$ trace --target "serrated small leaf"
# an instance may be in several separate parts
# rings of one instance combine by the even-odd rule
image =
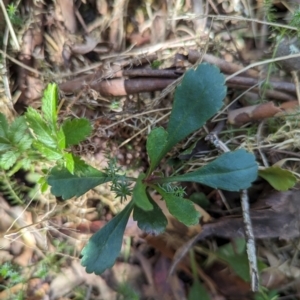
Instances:
[[[148,198],[154,208],[150,211],[146,211],[142,209],[135,205],[133,213],[133,219],[138,222],[138,227],[145,232],[149,234],[158,235],[165,231],[165,229],[168,223],[167,219],[160,208],[150,196],[149,194]]]
[[[0,152],[5,151],[6,151],[12,148],[11,142],[7,139],[8,138],[2,137],[0,135]]]
[[[75,161],[75,174],[71,174],[66,168],[60,169],[55,167],[51,170],[47,180],[48,183],[51,187],[51,193],[57,197],[61,197],[65,200],[74,197],[78,197],[82,195],[91,189],[101,184],[111,181],[111,179],[104,173],[92,167],[82,163],[80,167],[78,163],[76,158]]]
[[[277,166],[273,166],[263,170],[259,170],[259,176],[263,178],[267,181],[268,181],[271,186],[275,189],[279,191],[286,191],[293,187],[296,183],[297,182],[297,178],[289,171],[281,168]]]
[[[66,138],[64,133],[63,128],[60,128],[58,132],[57,133],[57,140],[59,149],[64,150],[66,147]]]
[[[222,107],[224,99],[226,95],[225,77],[216,66],[204,63],[199,65],[195,70],[191,69],[186,72],[181,83],[177,88],[175,92],[175,97],[169,122],[167,127],[168,137],[167,145],[164,152],[168,152],[171,148],[190,134],[203,126],[207,120],[215,114]]]
[[[16,146],[24,136],[25,134],[29,135],[25,132],[28,130],[28,127],[26,123],[25,118],[21,116],[22,117],[17,117],[11,124],[8,130],[8,137],[12,143],[14,143]]]
[[[0,112],[0,137],[4,137],[5,138],[7,137],[8,127],[8,123],[6,117],[3,113]]]
[[[64,153],[65,166],[68,171],[72,174],[74,174],[75,165],[73,155],[70,153]]]
[[[62,158],[63,157],[62,153],[53,148],[51,148],[47,146],[40,142],[36,141],[34,141],[33,144],[34,147],[39,151],[41,155],[49,160],[58,160]]]
[[[44,114],[44,116],[46,120],[52,127],[52,128],[56,128],[57,118],[57,106],[58,92],[57,85],[53,83],[53,84],[50,83],[45,90],[43,95],[42,102],[42,110]]]
[[[252,182],[257,179],[258,171],[258,166],[255,160],[255,156],[247,152],[243,149],[240,149],[235,151],[225,153],[205,166],[193,172],[168,178],[164,178],[164,182],[186,182],[186,181],[199,183],[218,189],[222,189],[230,191],[238,191],[242,189],[246,189],[250,187]]]
[[[131,201],[123,210],[102,228],[91,237],[87,244],[84,248],[81,253],[83,256],[81,260],[81,264],[86,267],[86,273],[94,273],[98,275],[102,273],[107,269],[112,267],[120,252],[124,233],[129,217],[133,208],[133,201]]]
[[[141,173],[138,178],[133,190],[133,197],[135,205],[146,211],[149,211],[153,209],[153,206],[149,200],[147,194],[146,189],[146,185],[141,181],[145,178],[145,174]]]
[[[19,156],[19,153],[18,153],[14,151],[7,151],[7,152],[1,155],[0,158],[0,167],[1,167],[6,170],[7,170],[12,167],[15,163]]]
[[[92,128],[90,123],[87,119],[82,118],[78,119],[67,120],[63,123],[62,127],[65,135],[66,141],[66,147],[68,147],[72,145],[75,145],[79,143],[85,139],[91,134]]]
[[[33,142],[33,139],[28,134],[24,134],[22,138],[20,139],[18,144],[17,146],[19,150],[20,151],[22,152],[27,150],[30,149]]]
[[[146,147],[147,149],[147,153],[149,157],[150,161],[150,170],[153,171],[158,164],[161,158],[161,154],[163,150],[167,143],[167,141],[168,133],[161,127],[152,130],[148,136],[147,141]]]
[[[42,117],[37,111],[30,107],[29,107],[25,115],[26,120],[36,136],[38,141],[39,141],[47,146],[51,148],[56,148],[57,146],[57,142],[55,137],[53,136],[51,126],[50,128]]]
[[[160,189],[158,189],[159,194],[162,196],[166,203],[166,205],[169,211],[177,220],[181,222],[187,226],[196,225],[199,221],[200,213],[196,210],[192,201],[179,197],[178,197],[171,193],[168,193]]]

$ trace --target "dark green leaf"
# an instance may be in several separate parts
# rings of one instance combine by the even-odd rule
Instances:
[[[135,205],[146,211],[149,211],[153,209],[153,206],[149,200],[146,191],[146,185],[141,181],[145,178],[145,174],[141,173],[138,178],[133,190],[133,197]]]
[[[58,94],[57,85],[55,84],[48,84],[47,88],[45,89],[44,94],[42,100],[42,110],[44,114],[44,116],[46,120],[52,127],[52,128],[56,128],[57,118],[57,104]]]
[[[202,127],[209,118],[216,114],[223,104],[223,100],[226,94],[225,78],[223,74],[221,74],[218,68],[212,65],[206,64],[200,64],[195,70],[191,69],[186,72],[181,83],[176,89],[174,102],[170,119],[167,129],[168,135],[168,142],[164,152],[164,154],[170,150],[175,145],[193,132]]]
[[[225,153],[207,165],[193,172],[168,178],[164,178],[159,182],[173,182],[177,181],[182,182],[197,182],[214,188],[232,191],[238,191],[242,189],[246,189],[250,187],[252,182],[257,179],[258,170],[258,166],[255,160],[255,156],[242,149]]]
[[[149,234],[151,234],[158,235],[165,231],[165,229],[168,223],[167,219],[163,213],[160,208],[150,196],[149,194],[148,198],[154,208],[150,211],[145,211],[137,206],[135,205],[133,213],[133,219],[138,222],[138,227],[145,232]]]
[[[279,191],[286,191],[291,188],[296,184],[297,180],[297,178],[289,171],[276,166],[272,166],[263,170],[259,170],[259,176],[263,178],[267,181],[268,181],[270,185],[274,188]]]
[[[94,273],[99,275],[109,268],[113,266],[114,263],[120,252],[124,233],[128,220],[134,205],[132,200],[123,210],[101,229],[92,236],[87,244],[84,248],[81,253],[83,256],[81,260],[81,264],[85,267],[87,273]]]
[[[43,156],[49,160],[58,160],[62,158],[63,157],[62,153],[58,151],[55,149],[49,147],[38,141],[34,141],[33,145],[40,153]]]
[[[52,130],[45,121],[42,117],[37,111],[30,107],[29,107],[25,115],[27,121],[30,127],[33,131],[39,141],[47,146],[51,148],[55,148],[57,147],[57,143],[56,138],[52,135]]]
[[[0,156],[0,167],[1,167],[6,170],[12,167],[16,161],[20,154],[14,151],[8,151],[6,152]]]
[[[161,127],[152,130],[148,136],[146,145],[147,151],[150,161],[150,170],[153,171],[158,164],[161,158],[163,158],[159,155],[161,154],[167,142],[167,137],[168,135],[166,131]]]
[[[56,167],[52,169],[49,176],[47,180],[48,184],[52,187],[50,192],[57,197],[61,196],[63,199],[67,199],[71,198],[75,196],[80,196],[96,186],[110,181],[111,179],[104,173],[88,165],[84,165],[80,168],[80,172],[77,170],[79,169],[75,159],[75,174],[71,174],[66,168],[60,169]]]
[[[189,292],[188,299],[189,300],[200,300],[198,299],[205,300],[209,300],[211,299],[207,291],[203,285],[202,282],[201,284],[197,278],[194,281],[192,286]]]
[[[8,127],[8,123],[5,115],[0,112],[0,137],[5,137],[3,138],[7,137]]]
[[[194,204],[190,200],[179,197],[176,196],[171,193],[168,193],[162,190],[163,189],[158,189],[158,191],[161,195],[165,201],[168,209],[171,214],[179,221],[188,226],[194,225],[198,223],[200,215],[198,211],[195,209]]]
[[[90,123],[87,119],[81,118],[82,119],[77,119],[67,120],[63,123],[62,127],[65,135],[66,141],[66,147],[68,147],[72,145],[75,145],[82,141],[91,134],[92,128]]]

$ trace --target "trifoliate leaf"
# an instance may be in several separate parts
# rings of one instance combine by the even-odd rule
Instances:
[[[25,115],[26,119],[26,120],[29,124],[30,127],[33,131],[36,136],[37,140],[49,147],[52,148],[56,148],[57,146],[57,142],[55,137],[53,136],[51,127],[48,126],[48,125],[42,117],[37,111],[30,107],[29,107]]]
[[[42,100],[42,110],[44,114],[44,116],[46,120],[52,127],[52,128],[56,128],[57,120],[57,106],[58,92],[57,85],[55,84],[48,84],[48,85],[44,92]]]
[[[1,113],[0,114],[0,137],[7,137],[8,127],[8,123],[5,115]]]
[[[82,119],[77,119],[67,120],[63,123],[62,127],[65,135],[66,141],[66,147],[68,147],[72,145],[75,145],[79,143],[85,139],[91,134],[92,128],[90,123],[87,119],[81,118]]]
[[[87,273],[93,273],[99,275],[109,268],[112,267],[120,252],[124,233],[129,217],[134,205],[132,200],[123,210],[102,228],[91,237],[87,244],[84,248],[81,253],[83,256],[81,260],[81,264],[85,267]]]
[[[0,156],[0,167],[1,167],[6,170],[7,170],[12,167],[15,163],[19,156],[19,153],[18,153],[14,151],[8,151],[6,152]]]
[[[274,188],[279,191],[286,191],[293,187],[296,183],[297,182],[297,178],[289,171],[281,168],[277,166],[273,166],[263,170],[259,170],[259,176],[263,178],[267,181],[268,181],[270,185]]]
[[[133,219],[138,222],[138,227],[145,232],[149,234],[158,235],[165,231],[165,229],[168,223],[167,219],[158,205],[151,198],[149,194],[148,198],[154,208],[150,211],[146,211],[142,209],[135,205],[133,213]]]
[[[204,63],[199,65],[195,70],[191,69],[186,72],[181,83],[177,88],[175,93],[175,97],[170,118],[167,129],[168,135],[167,145],[164,152],[168,152],[171,148],[190,134],[203,126],[208,119],[218,112],[222,105],[226,94],[225,78],[223,74],[221,74],[218,68],[212,65]]]
[[[56,167],[51,170],[47,180],[48,183],[51,187],[51,193],[58,197],[62,197],[64,200],[69,199],[75,196],[78,197],[82,195],[91,189],[99,185],[110,181],[111,179],[104,173],[90,166],[82,164],[80,168],[78,167],[75,158],[75,174],[71,174],[66,168],[60,169]],[[80,169],[80,172],[77,171]]]
[[[150,170],[153,171],[158,164],[161,158],[161,154],[165,146],[166,146],[167,142],[168,133],[161,127],[152,130],[148,136],[146,145],[147,151],[150,161]]]
[[[39,151],[41,155],[49,160],[58,160],[62,158],[63,157],[62,153],[58,151],[55,149],[49,147],[38,141],[34,141],[33,144],[34,147]]]
[[[222,189],[230,191],[238,191],[242,189],[246,189],[250,187],[252,182],[257,179],[258,171],[258,166],[255,160],[255,156],[242,149],[225,153],[207,165],[193,172],[168,178],[164,178],[164,182],[185,182],[187,181],[200,183],[218,189]]]
[[[141,181],[145,178],[145,174],[141,173],[138,178],[133,190],[133,197],[135,205],[136,205],[140,208],[146,211],[149,211],[153,209],[153,206],[149,200],[146,191],[146,185]]]
[[[163,191],[162,189],[158,189],[159,194],[162,196],[166,203],[166,205],[169,211],[177,220],[181,222],[187,226],[196,225],[199,221],[200,214],[199,213],[195,208],[193,202],[187,199],[175,196],[174,194]]]

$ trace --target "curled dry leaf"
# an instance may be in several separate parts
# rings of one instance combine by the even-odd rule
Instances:
[[[235,125],[241,125],[251,121],[256,121],[276,116],[280,116],[287,112],[289,112],[297,107],[298,107],[298,101],[291,101],[282,104],[276,107],[274,102],[269,102],[262,104],[251,106],[245,107],[238,109],[229,111],[228,116],[228,123]]]

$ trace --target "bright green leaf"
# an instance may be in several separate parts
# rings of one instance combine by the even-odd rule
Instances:
[[[92,128],[90,123],[87,119],[82,118],[78,119],[67,120],[63,123],[62,127],[65,135],[66,141],[66,147],[70,147],[69,146],[78,144],[91,134]]]
[[[148,198],[154,208],[150,211],[146,211],[142,209],[135,205],[133,213],[133,219],[138,222],[138,227],[145,232],[149,234],[158,235],[165,231],[165,229],[168,223],[167,219],[160,208],[150,196],[149,194]]]
[[[12,167],[16,161],[20,154],[14,151],[8,151],[6,152],[0,156],[0,167],[1,167],[6,170]]]
[[[171,193],[166,192],[161,189],[157,189],[157,190],[166,202],[166,205],[170,213],[179,221],[188,226],[194,225],[198,223],[200,215],[198,211],[195,209],[194,204],[190,200],[179,197],[176,196]]]
[[[38,141],[34,141],[33,145],[40,153],[43,156],[49,160],[58,160],[62,158],[63,157],[61,152],[60,152],[55,149],[49,147]]]
[[[175,93],[175,97],[170,118],[167,129],[168,135],[168,142],[164,152],[165,155],[171,148],[190,134],[202,127],[209,118],[216,114],[223,104],[223,100],[226,95],[225,77],[219,70],[218,68],[212,65],[204,63],[199,65],[195,70],[191,69],[186,72],[181,83],[177,88]]]
[[[146,191],[146,185],[141,181],[145,178],[145,174],[141,173],[138,178],[133,190],[133,197],[135,205],[146,211],[149,211],[153,209],[153,206],[149,200]]]
[[[24,136],[25,135],[28,128],[24,117],[17,117],[11,124],[8,131],[8,137],[13,144],[17,145]]]
[[[169,182],[186,182],[186,181],[199,183],[218,189],[222,189],[230,191],[238,191],[242,189],[246,189],[250,187],[252,182],[257,179],[258,170],[258,166],[255,160],[255,156],[241,149],[234,151],[225,153],[205,166],[193,172],[167,178],[163,178],[159,181],[160,183]]]
[[[52,85],[50,82],[44,92],[44,94],[42,100],[42,110],[44,114],[44,116],[46,120],[52,127],[52,128],[56,128],[57,118],[57,104],[58,94],[57,85],[53,83]]]
[[[56,138],[53,137],[52,130],[47,124],[40,114],[35,110],[33,108],[29,107],[25,115],[27,121],[30,127],[33,131],[37,138],[37,140],[49,147],[51,148],[55,148],[57,147],[57,143]]]
[[[0,112],[0,137],[7,137],[8,127],[8,123],[5,115]]]
[[[65,166],[68,171],[72,174],[74,174],[74,170],[75,166],[73,155],[70,153],[64,153]]]
[[[160,156],[165,146],[166,146],[168,134],[167,133],[162,127],[160,127],[152,130],[148,136],[146,145],[147,151],[150,161],[150,170],[153,171],[158,164],[160,160],[162,157]]]
[[[293,187],[296,183],[297,182],[297,178],[289,171],[281,168],[277,166],[273,166],[263,170],[259,170],[259,176],[263,178],[267,181],[268,181],[271,186],[275,189],[279,191],[286,191]]]
[[[75,196],[79,197],[91,189],[99,185],[110,181],[111,179],[104,173],[90,166],[86,165],[80,168],[80,172],[78,172],[78,164],[75,158],[75,174],[71,174],[67,169],[60,169],[56,167],[52,169],[49,176],[47,180],[48,184],[52,187],[51,189],[51,193],[59,198],[60,196],[64,199],[68,199]]]
[[[61,127],[57,133],[57,140],[59,149],[64,150],[66,147],[66,140],[64,132],[62,128]]]
[[[33,140],[28,134],[24,134],[22,138],[20,139],[18,144],[17,146],[19,150],[19,151],[23,152],[31,148],[31,147]]]
[[[123,210],[102,228],[91,237],[87,244],[84,248],[81,253],[83,256],[81,260],[81,264],[85,267],[87,273],[94,273],[99,275],[109,268],[112,267],[120,252],[124,233],[129,217],[133,208],[134,203],[132,200]]]

